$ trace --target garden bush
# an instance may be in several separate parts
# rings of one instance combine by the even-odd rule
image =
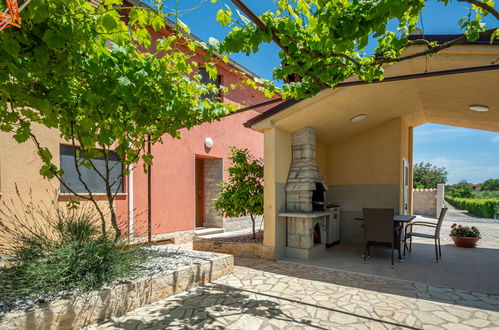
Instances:
[[[13,208],[4,204],[0,210],[0,234],[4,237],[8,237],[12,245],[3,248],[2,254],[7,254],[8,265],[0,270],[0,301],[18,297],[49,295],[76,290],[86,291],[99,288],[104,284],[120,278],[133,276],[141,263],[147,258],[142,251],[119,242],[114,242],[113,238],[102,235],[98,227],[99,215],[88,205],[81,206],[73,204],[61,207],[57,201],[51,203],[51,207],[41,207],[20,201],[16,206],[21,205],[22,212],[13,213]]]
[[[453,197],[446,194],[445,198],[450,204],[460,209],[465,209],[470,213],[481,217],[492,218],[499,218],[499,199],[487,199],[469,198],[465,198]]]

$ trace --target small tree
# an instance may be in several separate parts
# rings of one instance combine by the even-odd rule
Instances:
[[[180,138],[179,130],[215,120],[230,111],[232,107],[202,96],[221,92],[214,84],[203,85],[199,75],[195,74],[198,64],[194,59],[197,50],[207,46],[185,37],[189,30],[173,13],[163,13],[161,5],[155,10],[129,5],[121,0],[102,1],[95,9],[88,0],[75,0],[57,1],[39,0],[33,2],[21,13],[24,26],[20,29],[8,29],[0,32],[0,131],[10,132],[19,144],[32,139],[43,162],[40,172],[43,177],[50,179],[55,178],[71,193],[93,203],[101,218],[101,231],[106,236],[106,224],[110,223],[115,231],[114,240],[120,239],[121,233],[114,207],[114,200],[123,175],[128,174],[127,169],[114,178],[111,174],[117,165],[109,161],[111,152],[117,154],[124,168],[135,165],[141,160],[146,164],[151,164],[153,156],[144,150],[145,144],[161,142],[164,135]],[[74,146],[74,164],[79,178],[87,193],[76,192],[63,178],[64,171],[54,161],[54,157],[32,129],[35,123],[58,130],[62,139]],[[94,170],[104,183],[107,203],[102,206],[98,204],[79,169],[81,165]],[[169,36],[153,41],[149,30],[159,31],[165,28],[167,16],[175,17],[176,23]],[[211,78],[217,78],[216,62],[208,61],[203,65]],[[93,160],[100,157],[104,160],[104,168],[99,170]]]
[[[228,168],[229,176],[228,181],[222,183],[223,187],[219,197],[214,202],[215,209],[221,212],[228,217],[233,217],[249,215],[252,221],[253,239],[256,239],[255,216],[263,214],[263,163],[261,159],[256,159],[251,156],[247,149],[239,149],[235,147],[230,147],[231,155],[229,158],[232,162],[232,166]]]
[[[485,191],[499,191],[499,179],[489,179],[485,181],[480,185],[480,190]]]
[[[413,170],[414,176],[413,182],[414,188],[436,188],[438,184],[445,183],[447,180],[448,171],[443,167],[438,167],[428,162],[420,162],[415,165]]]

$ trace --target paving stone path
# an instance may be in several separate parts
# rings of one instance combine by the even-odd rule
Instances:
[[[202,328],[217,329],[463,329],[499,329],[499,297],[490,295],[429,286],[425,284],[390,279],[291,263],[244,259],[238,259],[234,273],[207,285],[136,310],[122,317],[105,321],[88,329],[198,329]]]
[[[499,248],[499,220],[478,217],[471,215],[466,211],[457,209],[446,202],[446,206],[448,210],[441,228],[441,240],[442,244],[454,243],[449,236],[451,228],[450,228],[453,223],[464,226],[477,226],[481,233],[481,238],[477,245],[481,247]],[[427,227],[420,226],[416,228],[418,232],[433,234],[434,233],[434,229]],[[418,221],[428,221],[436,223],[436,219],[426,217],[418,216]],[[415,241],[421,242],[432,243],[431,240],[423,239],[416,239]]]

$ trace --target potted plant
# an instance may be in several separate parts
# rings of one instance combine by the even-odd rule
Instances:
[[[450,235],[454,242],[457,246],[466,247],[475,247],[477,242],[480,238],[480,233],[477,227],[473,226],[471,227],[458,225],[454,223],[451,227]]]

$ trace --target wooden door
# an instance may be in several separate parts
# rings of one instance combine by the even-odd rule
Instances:
[[[196,211],[196,227],[204,227],[205,217],[205,168],[204,159],[196,158],[195,165],[195,190],[196,198],[195,196],[196,203],[195,207]]]

